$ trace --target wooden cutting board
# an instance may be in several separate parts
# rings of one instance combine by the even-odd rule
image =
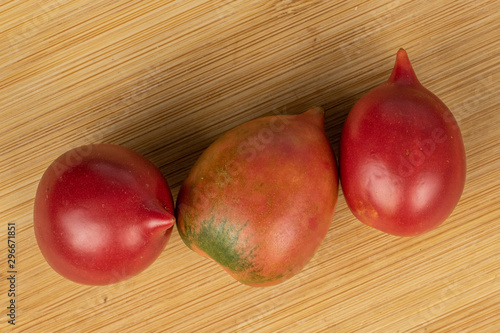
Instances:
[[[431,1],[227,0],[125,1],[13,0],[0,2],[0,241],[3,251],[1,256],[0,332],[36,332],[500,332],[500,93],[500,1]],[[201,152],[223,132],[248,120],[273,113],[296,114],[318,104],[326,109],[326,130],[336,154],[343,121],[352,106],[365,92],[389,78],[398,48],[406,48],[420,81],[449,105],[461,128],[467,153],[468,172],[464,194],[452,215],[436,230],[415,238],[397,238],[367,227],[352,216],[341,192],[333,224],[313,259],[298,276],[274,287],[254,288],[239,284],[214,263],[187,249],[175,229],[168,245],[156,262],[137,277],[111,286],[96,287],[74,284],[55,273],[42,258],[33,233],[32,206],[38,180],[51,162],[65,151],[83,144],[102,142],[120,144],[139,152],[157,165],[169,181],[175,198],[184,178]],[[16,224],[15,327],[8,324],[7,223]]]

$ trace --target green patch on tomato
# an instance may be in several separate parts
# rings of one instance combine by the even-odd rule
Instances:
[[[200,227],[195,229],[189,222],[185,224],[185,229],[181,236],[186,244],[190,247],[194,245],[205,253],[211,258],[223,266],[236,273],[248,270],[254,267],[253,260],[255,257],[254,251],[258,248],[256,246],[247,251],[247,241],[241,237],[241,232],[248,224],[243,225],[241,228],[237,228],[226,220],[216,223],[214,217],[209,220],[204,220],[200,225]]]
[[[245,284],[253,285],[266,284],[266,283],[276,281],[281,279],[285,277],[285,274],[283,273],[270,276],[266,276],[262,275],[260,271],[256,270],[251,270],[253,271],[250,271],[247,278],[243,278],[239,279],[239,281]]]

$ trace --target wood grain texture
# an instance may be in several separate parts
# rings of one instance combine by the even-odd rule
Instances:
[[[285,0],[224,0],[126,1],[13,0],[0,2],[0,242],[4,251],[1,256],[0,331],[26,332],[496,332],[500,331],[500,112],[500,1],[375,0],[371,1]],[[316,104],[326,108],[326,130],[336,153],[343,121],[351,107],[362,94],[388,78],[399,47],[406,48],[420,81],[449,105],[462,130],[467,154],[468,172],[464,193],[452,216],[436,230],[415,238],[396,238],[371,229],[354,218],[341,195],[329,233],[312,260],[299,275],[273,288],[252,288],[237,283],[214,263],[188,250],[175,230],[166,249],[155,263],[135,278],[111,286],[95,287],[77,285],[57,275],[42,258],[33,233],[32,208],[37,184],[46,167],[65,150],[87,143],[105,142],[125,145],[148,158],[159,167],[171,185],[174,196],[200,152],[225,131],[248,120],[273,113],[297,114]],[[7,222],[17,223],[17,315],[15,328],[7,324]]]

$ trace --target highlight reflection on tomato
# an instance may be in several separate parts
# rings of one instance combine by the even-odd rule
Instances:
[[[460,130],[451,112],[439,98],[422,86],[416,77],[405,51],[402,49],[398,51],[396,63],[389,80],[365,94],[354,106],[347,117],[342,133],[340,152],[340,177],[345,198],[353,214],[363,223],[390,234],[401,236],[412,236],[424,233],[438,226],[450,215],[458,202],[464,188],[466,169],[465,151]]]
[[[145,269],[156,259],[166,246],[174,225],[173,202],[169,187],[161,173],[150,161],[133,151],[121,146],[106,144],[98,144],[84,146],[71,150],[60,156],[45,172],[39,184],[35,199],[34,224],[36,239],[43,255],[52,268],[64,277],[81,284],[100,285],[111,284],[133,276]]]

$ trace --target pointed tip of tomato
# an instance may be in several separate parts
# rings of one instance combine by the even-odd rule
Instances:
[[[396,57],[396,61],[392,72],[389,78],[388,82],[410,85],[421,85],[414,71],[410,61],[407,53],[405,49],[400,48],[397,53]]]
[[[308,121],[316,125],[321,128],[323,128],[324,124],[324,117],[325,113],[323,108],[318,106],[316,106],[311,108],[300,115],[307,117]]]
[[[165,232],[172,228],[175,223],[176,223],[176,219],[173,214],[172,214],[167,211],[161,211],[157,212],[149,212],[150,216],[146,219],[146,223],[145,227],[153,233],[156,232]]]

